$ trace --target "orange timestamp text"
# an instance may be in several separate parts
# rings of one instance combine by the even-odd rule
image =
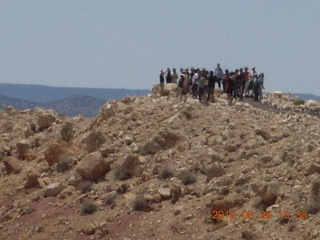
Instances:
[[[288,219],[292,217],[296,219],[302,219],[304,220],[308,218],[308,212],[306,211],[286,211],[288,210],[274,212],[270,211],[265,211],[255,212],[251,210],[249,211],[243,211],[239,212],[235,211],[212,211],[212,219],[264,219],[271,219],[274,217],[278,217],[284,219]]]

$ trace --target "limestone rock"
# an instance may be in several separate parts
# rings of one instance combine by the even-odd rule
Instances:
[[[34,171],[31,171],[27,173],[27,179],[25,184],[25,188],[31,188],[35,187],[39,185],[38,179],[40,176],[39,174]]]
[[[211,210],[214,211],[228,211],[236,206],[235,202],[231,199],[227,197],[222,199],[214,201],[211,206]]]
[[[308,175],[311,175],[315,173],[320,173],[320,165],[313,163],[308,167],[308,168],[306,172]]]
[[[54,142],[50,144],[48,148],[45,152],[45,159],[50,166],[60,161],[62,156],[65,155],[70,154],[68,155],[72,154],[71,150],[71,146],[69,143],[63,142]]]
[[[271,137],[270,133],[265,130],[258,128],[260,129],[255,129],[255,133],[258,135],[260,135],[263,139],[267,140],[271,138]]]
[[[260,196],[262,201],[267,204],[272,205],[276,202],[277,196],[281,195],[280,194],[280,183],[276,182],[266,182],[258,184],[258,186],[253,188],[254,191]]]
[[[110,164],[101,155],[101,153],[97,152],[92,152],[94,153],[87,154],[80,162],[76,169],[77,172],[84,178],[90,180],[95,180],[99,178],[103,175],[110,170]]]
[[[115,153],[116,151],[116,149],[112,147],[107,147],[108,146],[104,147],[101,147],[101,148],[100,152],[102,156],[106,158],[111,154]]]
[[[13,173],[16,174],[21,172],[23,168],[23,166],[21,162],[18,158],[11,156],[4,156],[3,160],[7,173],[9,174]]]
[[[239,144],[234,144],[236,143],[232,144],[228,144],[223,148],[228,152],[234,152],[238,150],[241,145]]]
[[[160,130],[158,134],[152,138],[143,146],[143,150],[147,153],[151,154],[155,154],[157,152],[161,150],[166,150],[172,148],[177,142],[181,137],[180,136],[177,132],[173,131],[169,131],[168,129],[163,129],[165,130]]]
[[[113,104],[113,102],[108,102],[107,104],[103,105],[104,106],[100,109],[99,114],[98,116],[100,121],[104,121],[109,119],[115,115],[115,112],[116,110]]]
[[[39,115],[38,120],[38,124],[39,130],[41,130],[45,129],[49,127],[56,121],[56,117],[54,116],[53,115],[53,114],[46,112],[47,113],[43,113]]]
[[[18,153],[18,158],[22,159],[22,160],[26,158],[26,153],[27,151],[31,146],[30,142],[26,140],[20,140],[16,145]]]
[[[178,86],[176,85],[178,84],[172,83],[168,83],[170,84],[165,84],[163,91],[163,95],[166,96],[167,96],[171,93],[169,92],[178,92],[179,90]]]
[[[105,142],[105,138],[101,132],[92,132],[82,141],[85,143],[87,150],[89,153],[92,152],[99,150],[99,149]]]
[[[207,148],[203,154],[202,154],[200,158],[201,158],[203,162],[204,161],[207,163],[205,164],[210,164],[216,162],[222,162],[223,160],[223,156],[215,150],[211,148]]]
[[[133,155],[128,155],[124,161],[122,163],[120,167],[121,169],[128,178],[130,178],[136,175],[137,174],[137,170],[140,163],[139,159],[140,158],[136,155],[131,154]]]
[[[208,180],[211,180],[213,178],[219,177],[224,175],[226,172],[222,165],[218,163],[213,163],[209,165],[203,164],[201,168],[202,172],[206,175]]]
[[[44,196],[48,197],[49,196],[57,196],[63,189],[63,188],[62,184],[58,182],[55,182],[47,186],[46,187],[44,191]]]
[[[171,197],[171,189],[169,188],[160,188],[158,191],[158,193],[162,196],[160,197],[164,200],[169,200]]]
[[[316,107],[320,105],[320,103],[318,101],[314,100],[308,100],[306,101],[305,102],[305,106],[310,107]]]

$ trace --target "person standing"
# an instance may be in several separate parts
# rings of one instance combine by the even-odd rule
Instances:
[[[177,83],[179,77],[177,73],[175,67],[174,69],[173,67],[171,76],[172,80],[172,83]]]
[[[162,70],[160,70],[159,81],[160,79],[160,96],[164,95],[163,94],[164,86],[164,71]]]
[[[215,102],[214,93],[216,78],[216,76],[214,76],[213,71],[211,71],[209,72],[208,81],[208,101],[213,102]]]
[[[228,106],[231,106],[232,105],[232,101],[233,97],[232,98],[233,87],[233,83],[231,78],[230,77],[229,72],[226,68],[225,72],[223,80],[224,80],[225,86],[225,93],[227,94]]]
[[[165,76],[166,82],[167,84],[172,82],[172,80],[170,68],[167,68],[167,70]]]
[[[215,70],[215,75],[217,79],[218,87],[221,88],[221,82],[224,74],[222,68],[220,66],[220,62],[219,64],[218,62],[217,67]]]
[[[249,75],[249,84],[248,88],[249,94],[252,98],[254,94],[249,91],[253,90],[251,91],[254,92],[254,84],[257,78],[258,77],[256,72],[255,67],[252,67],[252,70]]]
[[[200,79],[199,73],[199,69],[195,69],[194,72],[194,74],[192,78],[192,94],[194,98],[197,98],[198,92],[199,79]]]
[[[245,97],[249,97],[249,74],[250,74],[248,70],[248,67],[245,67],[244,70],[244,74],[245,90]]]

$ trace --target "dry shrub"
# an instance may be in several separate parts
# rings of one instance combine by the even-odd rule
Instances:
[[[115,165],[114,172],[114,178],[117,180],[126,180],[131,178],[132,176],[127,172],[125,168],[124,168],[120,165]]]
[[[126,184],[121,184],[116,190],[116,191],[118,194],[122,194],[126,193],[128,189],[128,185]]]
[[[98,208],[97,204],[93,201],[95,200],[89,199],[84,199],[81,204],[81,208],[80,209],[81,215],[90,214],[94,213]]]
[[[184,172],[180,175],[180,179],[182,183],[182,184],[187,185],[189,185],[195,183],[197,179],[195,175],[196,174],[191,173],[193,172],[187,171],[185,172]]]
[[[165,179],[170,178],[174,176],[174,169],[169,166],[166,165],[162,167],[159,172],[159,178],[161,179]]]
[[[66,122],[63,126],[60,132],[61,136],[61,137],[64,141],[69,143],[70,142],[73,140],[75,132],[74,125],[72,123],[68,122]]]
[[[103,200],[104,205],[110,206],[115,205],[116,194],[113,192],[114,193],[109,193]]]
[[[141,195],[137,195],[135,199],[133,200],[132,204],[133,210],[138,211],[142,211],[146,208],[147,204],[147,203],[143,196]]]
[[[70,157],[72,156],[66,155],[62,155],[60,158],[60,160],[56,166],[57,173],[58,172],[62,173],[68,170],[74,165],[74,160]]]

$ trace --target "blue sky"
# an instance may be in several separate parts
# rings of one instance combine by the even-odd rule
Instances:
[[[320,13],[320,1],[316,0],[299,1],[295,0],[201,0],[195,1],[183,0],[52,0],[0,0],[0,83],[23,83],[56,86],[105,88],[151,89],[152,85],[158,82],[158,71],[163,68],[198,67],[213,70],[218,62],[225,68],[231,70],[246,66],[250,67],[255,66],[258,72],[264,72],[266,91],[275,91],[309,93],[320,95]]]

